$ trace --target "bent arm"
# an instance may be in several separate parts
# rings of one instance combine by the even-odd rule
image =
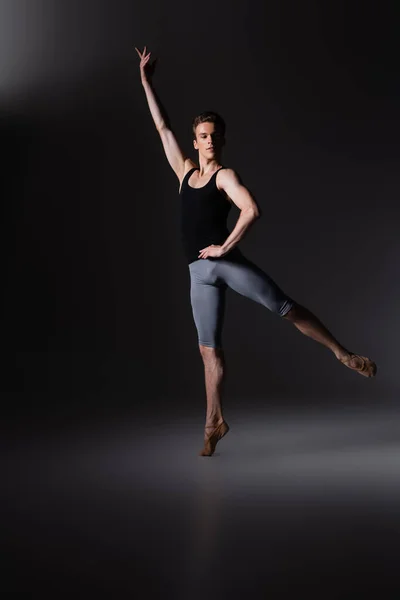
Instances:
[[[225,169],[221,171],[220,182],[222,188],[226,192],[228,196],[241,211],[235,227],[230,234],[221,247],[225,254],[232,250],[244,236],[254,221],[261,217],[261,212],[256,201],[250,192],[242,183],[237,173],[232,169]]]
[[[226,254],[232,250],[239,242],[243,238],[245,234],[253,223],[258,218],[252,209],[243,209],[241,212],[234,228],[228,237],[225,241],[221,246],[224,254]]]
[[[180,180],[182,179],[185,168],[185,157],[170,127],[167,115],[155,93],[150,82],[145,79],[142,83],[146,96],[151,114],[157,130],[159,133],[168,162]]]

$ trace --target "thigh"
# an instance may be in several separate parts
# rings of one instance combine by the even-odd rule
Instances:
[[[294,301],[288,296],[282,290],[269,275],[251,261],[243,256],[240,260],[231,261],[222,259],[218,265],[218,274],[229,287],[238,293],[247,297],[263,305],[276,314],[283,316],[293,307]]]
[[[190,294],[193,317],[197,329],[198,337],[198,343],[205,346],[217,348],[222,348],[222,333],[225,310],[226,284],[215,276],[215,262],[204,260],[200,260],[190,264],[190,276],[191,280],[190,289]]]

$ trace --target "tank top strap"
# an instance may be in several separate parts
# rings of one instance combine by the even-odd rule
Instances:
[[[188,180],[191,175],[197,168],[195,167],[188,171],[184,177],[180,186],[179,194],[181,194],[184,188],[188,187]]]
[[[190,177],[192,173],[196,170],[198,170],[197,167],[194,167],[187,172],[182,181],[182,188],[185,182],[186,183]]]
[[[216,170],[212,176],[211,180],[212,178],[216,178],[217,175],[219,171],[223,170],[221,169],[226,169],[226,167],[225,166],[221,166],[220,168]]]
[[[214,172],[210,179],[210,181],[213,180],[215,187],[216,185],[216,177],[219,171],[226,168],[225,166],[222,166]]]

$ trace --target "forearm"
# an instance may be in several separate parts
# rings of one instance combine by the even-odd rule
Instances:
[[[153,120],[158,131],[164,127],[169,127],[168,119],[164,110],[161,105],[161,104],[154,91],[150,82],[145,79],[142,83],[146,96],[148,104]]]
[[[225,254],[231,251],[239,242],[243,238],[245,234],[250,228],[254,221],[258,219],[254,211],[250,209],[251,210],[242,210],[239,217],[237,222],[234,228],[228,237],[225,241],[221,246]]]

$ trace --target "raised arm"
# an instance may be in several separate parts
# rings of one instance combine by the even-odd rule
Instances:
[[[141,80],[147,99],[149,108],[155,124],[156,128],[160,135],[167,159],[172,168],[180,181],[183,177],[185,169],[185,157],[170,127],[168,118],[165,111],[162,106],[160,101],[157,97],[151,83],[151,77],[155,63],[151,66],[147,64],[150,57],[150,51],[146,56],[146,45],[142,53],[135,47],[140,59],[140,68]]]

